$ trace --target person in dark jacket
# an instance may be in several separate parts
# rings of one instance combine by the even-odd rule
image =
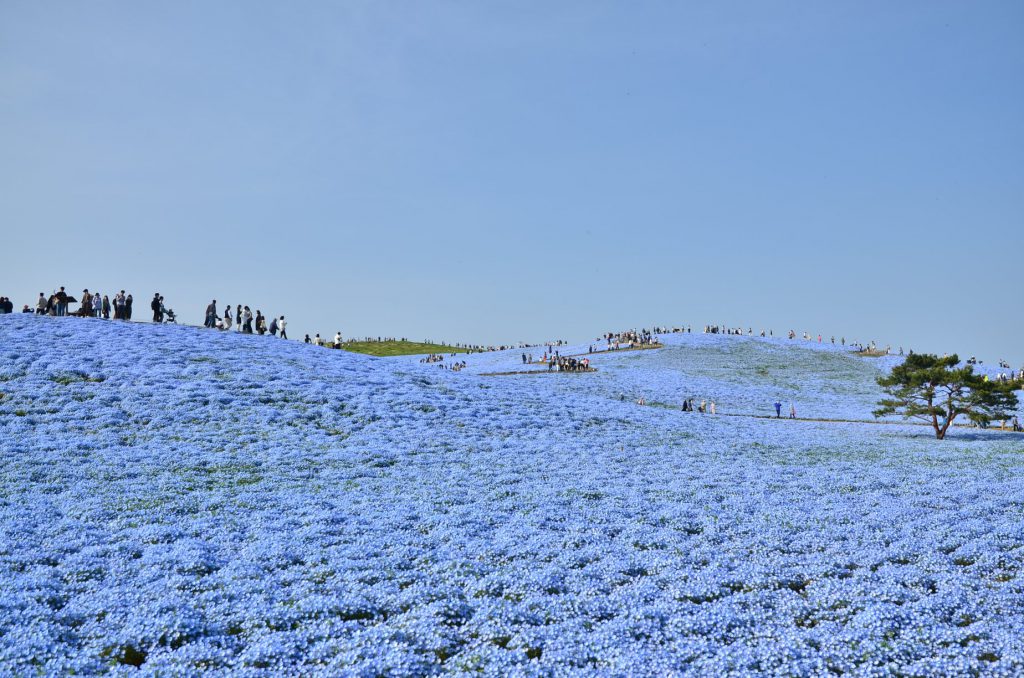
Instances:
[[[159,293],[155,293],[152,301],[151,302],[151,309],[153,312],[153,317],[152,322],[157,323],[162,323],[162,315],[161,308],[160,297]]]
[[[215,327],[217,316],[216,301],[215,299],[206,307],[205,320],[204,326],[207,328],[211,328]]]
[[[87,288],[83,292],[79,314],[82,317],[88,317],[92,315],[92,298]]]

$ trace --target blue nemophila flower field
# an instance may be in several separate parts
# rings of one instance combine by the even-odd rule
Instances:
[[[418,675],[457,673],[495,675],[1021,675],[1024,664],[1024,439],[1007,432],[960,429],[938,442],[929,429],[905,424],[766,419],[776,398],[814,419],[870,420],[876,376],[894,360],[858,358],[834,347],[725,336],[669,335],[664,349],[593,356],[595,373],[485,377],[483,372],[521,369],[520,351],[468,356],[469,368],[456,374],[406,358],[377,359],[261,337],[190,329],[13,315],[0,318],[0,660],[3,674]],[[712,417],[678,411],[682,397],[715,399],[722,415]]]

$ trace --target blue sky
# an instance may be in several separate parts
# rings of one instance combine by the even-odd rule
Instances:
[[[6,1],[0,4],[0,292],[23,304],[63,283],[71,289],[130,290],[144,303],[159,289],[186,321],[199,323],[209,297],[289,316],[293,334],[389,335],[486,342],[589,338],[603,331],[661,323],[718,323],[810,332],[1023,362],[1020,255],[1024,230],[1024,4],[1011,2],[667,3],[256,3],[59,3]]]

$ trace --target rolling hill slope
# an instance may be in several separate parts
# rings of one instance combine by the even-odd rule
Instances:
[[[87,320],[2,316],[0,331],[0,665],[11,674],[123,673],[368,675],[605,673],[618,675],[902,672],[909,675],[1024,672],[1024,440],[1008,432],[963,430],[941,443],[922,427],[704,416],[633,403],[637,396],[672,405],[687,396],[716,398],[725,413],[767,414],[772,399],[792,397],[807,416],[866,419],[880,364],[831,349],[722,336],[668,335],[666,349],[596,356],[597,373],[519,378],[478,375],[519,361],[519,352],[466,355],[467,369],[457,374],[410,358],[374,358],[263,337]]]

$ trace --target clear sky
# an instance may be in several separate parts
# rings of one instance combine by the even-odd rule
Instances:
[[[157,289],[186,322],[200,323],[209,298],[289,316],[291,334],[389,335],[483,342],[589,339],[601,332],[660,323],[719,323],[815,333],[1024,362],[1021,258],[1024,235],[1024,2],[304,2],[2,2],[0,12],[0,292],[20,305],[56,288],[133,291],[144,316]]]

